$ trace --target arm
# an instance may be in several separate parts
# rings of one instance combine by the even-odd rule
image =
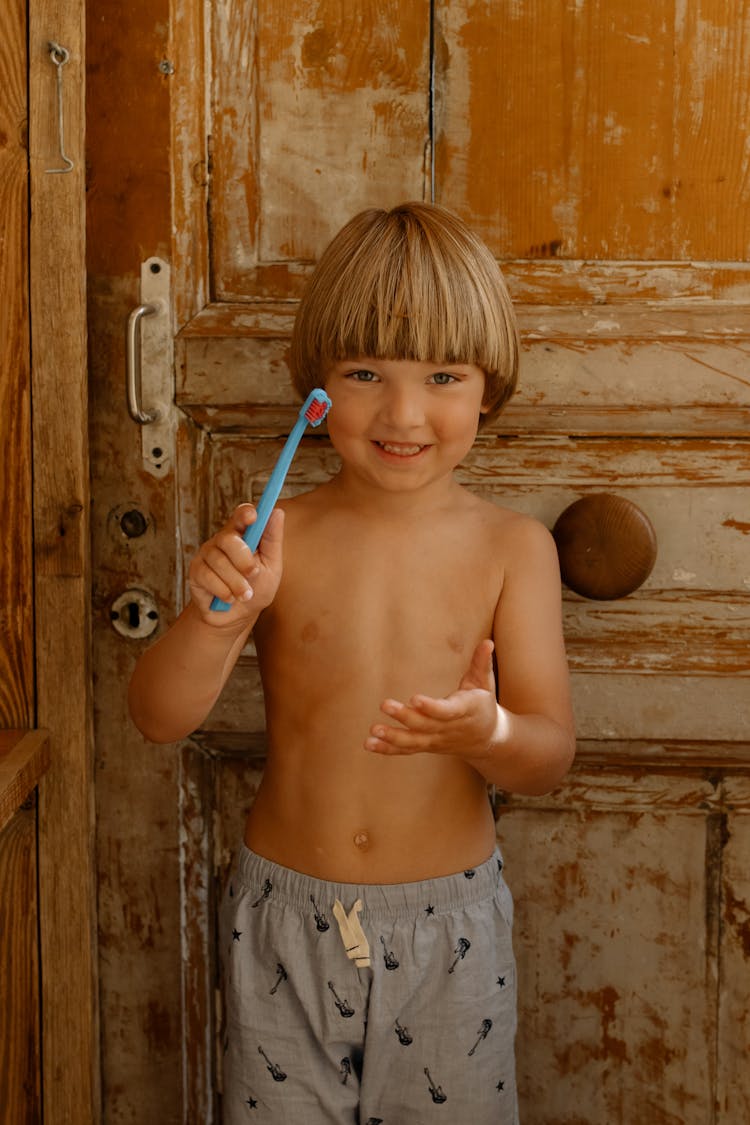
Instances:
[[[570,768],[576,747],[561,622],[559,571],[554,543],[548,532],[537,522],[525,519],[516,530],[514,553],[508,564],[494,622],[493,639],[480,642],[456,692],[442,700],[417,694],[407,704],[387,699],[381,709],[400,726],[375,725],[365,746],[376,753],[447,753],[462,757],[490,782],[507,791],[528,794],[542,794],[553,788]],[[500,700],[498,704],[492,662],[493,646],[497,656],[500,680]]]
[[[241,505],[222,529],[201,547],[189,570],[191,600],[169,630],[138,659],[130,684],[128,698],[131,715],[138,729],[151,741],[164,743],[184,738],[199,726],[217,700],[258,617],[274,598],[282,572],[283,512],[273,512],[255,556],[241,538],[243,530],[256,518],[252,505]],[[212,612],[209,606],[214,595],[231,604],[229,612]]]

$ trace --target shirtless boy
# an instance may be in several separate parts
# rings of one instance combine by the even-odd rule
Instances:
[[[342,463],[333,479],[277,507],[254,556],[240,537],[255,513],[246,503],[200,549],[189,570],[190,602],[172,626],[139,660],[130,687],[131,714],[146,738],[163,743],[188,736],[209,714],[252,630],[257,649],[267,714],[268,761],[222,910],[221,941],[225,961],[227,1024],[223,1101],[224,1123],[261,1121],[323,1125],[417,1125],[441,1119],[455,1125],[510,1125],[518,1120],[514,1074],[515,980],[511,941],[512,901],[503,875],[487,788],[540,795],[559,783],[573,761],[574,735],[561,624],[559,571],[552,536],[535,520],[482,500],[457,483],[453,471],[470,450],[479,425],[497,414],[514,389],[519,349],[514,318],[502,277],[490,252],[454,215],[438,206],[407,204],[356,216],[334,239],[315,270],[296,319],[290,365],[300,394],[323,385],[332,401],[327,430]],[[213,596],[231,603],[228,613],[210,611]]]

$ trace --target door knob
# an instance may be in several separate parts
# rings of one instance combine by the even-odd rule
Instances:
[[[584,597],[597,600],[612,600],[626,596],[641,586],[653,569],[657,554],[656,534],[650,520],[642,510],[630,500],[610,494],[595,494],[577,500],[562,512],[555,524],[552,532],[558,551],[562,580],[570,589]]]

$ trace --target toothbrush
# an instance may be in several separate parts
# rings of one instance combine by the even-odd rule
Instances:
[[[285,443],[258,504],[255,522],[247,527],[243,535],[243,541],[255,552],[277,500],[294,455],[308,423],[315,428],[324,420],[331,406],[331,400],[322,389],[316,388],[310,394],[301,408],[296,422]],[[214,596],[210,606],[211,611],[229,611],[231,605]]]

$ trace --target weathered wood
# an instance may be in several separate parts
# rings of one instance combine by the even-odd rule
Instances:
[[[698,0],[678,9],[586,2],[550,13],[548,4],[480,5],[437,4],[437,197],[472,220],[502,259],[521,322],[524,352],[520,393],[462,466],[460,479],[484,495],[552,522],[572,499],[605,488],[632,499],[654,520],[660,544],[655,571],[636,596],[596,607],[566,593],[565,612],[582,740],[580,769],[549,799],[510,801],[499,820],[518,906],[522,1001],[522,1116],[536,1122],[624,1123],[633,1118],[698,1125],[710,1120],[716,1089],[743,1106],[739,1062],[721,1058],[736,1007],[719,999],[721,819],[729,811],[718,769],[747,769],[748,483],[750,293],[743,169],[744,105],[746,42],[726,28],[743,26],[743,5]],[[199,1029],[211,1010],[211,848],[220,892],[264,763],[263,705],[251,644],[206,726],[184,748],[148,748],[128,726],[123,697],[136,647],[113,636],[107,621],[110,602],[127,582],[152,588],[165,623],[185,598],[185,561],[240,497],[258,495],[298,409],[285,360],[295,303],[324,241],[354,211],[428,193],[428,4],[287,4],[213,4],[204,44],[202,6],[179,0],[170,9],[138,0],[112,24],[92,20],[90,192],[94,454],[98,480],[94,513],[98,749],[105,1098],[112,1120],[201,1118],[210,1113],[210,1040]],[[141,258],[156,251],[172,259],[177,315],[177,397],[182,410],[176,477],[154,487],[138,469],[138,436],[123,422],[121,336]],[[305,440],[288,479],[289,494],[326,478],[338,465],[323,437]],[[148,534],[126,541],[113,515],[127,502],[148,516]],[[655,75],[630,95],[625,77]],[[147,43],[144,52],[122,51],[122,41]]]
[[[4,1125],[35,1125],[42,1120],[40,1031],[39,1024],[39,978],[37,924],[36,806],[17,810],[0,832],[0,937],[1,943],[0,970],[0,1075],[2,1079],[2,1098],[0,1102],[0,1119]]]
[[[50,759],[48,732],[42,731],[0,730],[0,831],[29,795],[37,786],[49,767]]]
[[[631,807],[631,793],[626,789],[619,807],[548,810],[512,809],[500,817],[498,832],[506,860],[506,876],[516,892],[515,936],[519,981],[518,1075],[521,1097],[534,1122],[552,1125],[572,1115],[582,1125],[632,1121],[635,1104],[637,1120],[703,1123],[712,1100],[713,1060],[705,1045],[716,1033],[714,974],[706,966],[706,921],[702,893],[706,859],[706,816],[693,809],[698,792],[686,792],[689,805],[681,812],[673,799],[667,808],[653,807],[653,793],[646,794],[642,806]],[[709,800],[712,788],[705,784],[702,795]],[[663,780],[669,790],[675,779]]]
[[[327,241],[350,216],[370,205],[423,197],[430,29],[428,0],[392,0],[387,6],[369,1],[352,7],[297,0],[282,6],[234,1],[213,7],[212,77],[213,125],[213,168],[211,198],[216,294],[225,300],[258,292],[273,296],[299,295],[302,278],[296,264],[317,258]]]
[[[553,309],[519,306],[524,345],[518,393],[492,427],[493,432],[587,434],[746,435],[750,426],[750,381],[747,374],[750,307],[684,302],[678,309],[622,303],[602,309],[568,306]],[[180,338],[177,401],[198,423],[211,429],[267,432],[289,423],[298,409],[287,367],[288,340],[293,320],[294,304],[229,305],[223,313],[214,307],[193,321]]]
[[[30,6],[29,28],[31,171],[31,219],[30,252],[33,370],[32,374],[33,416],[37,720],[50,731],[51,765],[40,794],[39,825],[40,944],[43,969],[42,1006],[44,1120],[51,1125],[68,1121],[98,1122],[99,1112],[95,897],[93,871],[93,767],[91,713],[88,418],[85,276],[84,11],[83,3],[37,0]],[[75,166],[69,174],[47,174],[46,168],[60,166],[57,115],[57,72],[48,52],[52,36],[70,53],[63,78],[65,147]]]
[[[746,4],[698,0],[685,6],[654,4],[647,0],[614,6],[601,0],[555,7],[536,2],[500,6],[443,0],[437,4],[437,138],[438,199],[470,218],[500,257],[553,257],[743,261],[750,236],[750,214],[745,179],[745,145],[750,123],[745,92],[750,81],[750,45],[736,30],[747,17]]]
[[[33,593],[31,492],[30,351],[28,291],[28,177],[26,124],[27,110],[27,49],[26,6],[18,0],[13,0],[0,9],[0,187],[0,441],[5,454],[0,462],[0,491],[3,507],[3,531],[6,548],[0,573],[0,726],[24,728],[34,724],[33,678]]]
[[[177,278],[181,315],[189,315],[199,290],[203,258],[199,201],[204,189],[194,182],[192,194],[184,182],[193,164],[199,166],[206,138],[197,150],[192,147],[203,119],[189,120],[204,95],[189,52],[200,44],[201,6],[180,4],[172,42],[169,3],[140,0],[127,6],[104,4],[89,23],[88,224],[91,426],[90,452],[95,485],[92,510],[93,604],[93,654],[98,673],[94,721],[97,781],[97,861],[100,959],[102,1096],[107,1123],[159,1121],[165,1125],[204,1120],[202,1113],[188,1114],[194,1081],[206,1092],[205,1043],[184,1038],[182,989],[186,980],[207,970],[198,964],[184,967],[181,886],[181,755],[178,746],[153,747],[143,740],[130,721],[125,697],[135,657],[149,641],[134,641],[114,633],[109,616],[113,600],[133,584],[152,592],[163,620],[172,614],[175,601],[173,475],[155,479],[142,470],[140,428],[129,419],[125,406],[124,328],[130,311],[138,304],[141,262],[154,254],[173,262],[171,199],[172,158],[177,161],[181,189],[178,263],[188,278]],[[129,507],[144,514],[145,534],[129,539],[116,517]],[[173,85],[188,99],[180,117],[172,117]]]
[[[719,1048],[717,1054],[717,1120],[728,1125],[743,1125],[750,1117],[750,1090],[747,1072],[747,1045],[750,1040],[750,880],[748,861],[750,851],[750,782],[747,776],[727,780],[726,787],[727,802],[732,810],[720,822],[718,844],[721,880],[718,924],[721,937],[721,971],[718,981],[719,1022],[718,1031]]]

